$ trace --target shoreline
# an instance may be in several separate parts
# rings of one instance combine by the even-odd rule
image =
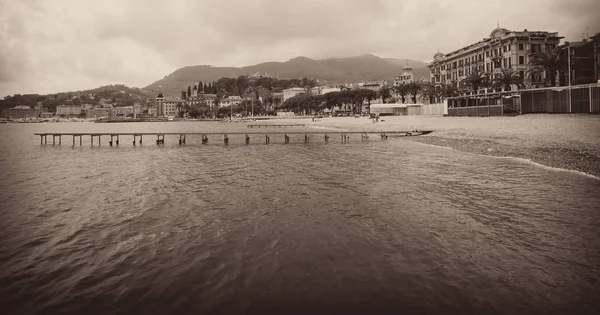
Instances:
[[[600,179],[600,117],[587,115],[554,115],[540,114],[511,117],[451,117],[429,116],[388,116],[384,118],[385,122],[372,124],[370,120],[350,118],[330,118],[315,122],[306,122],[307,127],[331,128],[346,130],[365,130],[374,131],[386,129],[406,130],[413,127],[423,130],[434,130],[432,134],[401,138],[400,140],[448,148],[463,152],[501,158],[515,158],[556,169],[579,172],[585,175]]]
[[[600,166],[594,166],[591,160],[586,160],[585,154],[571,153],[547,153],[553,151],[548,148],[520,148],[516,146],[511,147],[494,142],[477,140],[473,141],[464,141],[426,135],[425,136],[409,137],[403,140],[436,147],[459,151],[466,153],[498,158],[515,159],[559,171],[575,172],[585,176],[600,180]],[[600,157],[594,157],[597,161]]]

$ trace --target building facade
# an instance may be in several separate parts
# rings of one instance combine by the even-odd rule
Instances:
[[[179,98],[171,97],[164,96],[164,94],[159,94],[156,98],[157,107],[157,111],[159,116],[167,117],[172,116],[174,117],[178,115],[180,107],[185,104],[185,100]]]
[[[96,119],[101,118],[107,118],[111,117],[111,108],[97,106],[96,108],[90,109],[86,111],[86,118],[92,118]]]
[[[510,68],[516,71],[526,86],[531,88],[544,87],[545,75],[528,75],[530,69],[529,64],[530,60],[537,52],[552,51],[558,46],[561,38],[556,32],[536,31],[511,31],[498,27],[491,32],[489,36],[478,42],[447,54],[435,53],[433,62],[428,66],[430,70],[430,81],[435,84],[454,83],[460,86],[462,81],[471,73],[477,71],[492,75],[504,68]],[[482,88],[478,93],[484,93]]]
[[[5,111],[5,118],[10,119],[34,118],[39,118],[42,112],[42,109],[38,108],[31,108],[28,106],[15,106],[14,108],[10,108]]]
[[[209,108],[214,108],[216,99],[216,94],[204,94],[204,101]]]
[[[394,86],[398,86],[401,84],[406,84],[411,82],[414,81],[413,69],[407,66],[403,68],[403,72],[400,76],[396,76],[394,80]]]
[[[587,39],[585,39],[579,42],[566,42],[558,47],[559,59],[564,61],[566,65],[569,59],[571,63],[570,72],[566,71],[560,75],[559,80],[561,87],[569,84],[573,85],[593,83],[597,81],[595,77],[594,50],[594,41]]]
[[[294,87],[296,88],[291,88],[283,90],[283,102],[295,96],[306,92],[304,88]]]
[[[56,116],[63,117],[78,117],[82,115],[83,111],[82,106],[66,105],[58,105],[56,108]]]
[[[589,38],[593,39],[592,40],[594,44],[594,52],[595,74],[594,72],[596,82],[600,83],[600,33],[597,33]]]

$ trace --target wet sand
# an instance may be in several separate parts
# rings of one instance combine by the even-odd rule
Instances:
[[[415,128],[422,130],[435,130],[430,135],[402,138],[404,140],[451,148],[466,152],[503,157],[524,158],[546,166],[578,171],[600,177],[600,115],[564,115],[534,114],[514,117],[464,117],[394,116],[382,117],[383,121],[372,123],[371,119],[363,117],[359,118],[349,117],[324,118],[314,122],[308,119],[302,120],[307,126],[318,127],[327,127],[352,131],[363,130],[369,131],[392,130],[411,130]],[[296,118],[288,121],[298,123]],[[277,123],[289,120],[281,119]]]

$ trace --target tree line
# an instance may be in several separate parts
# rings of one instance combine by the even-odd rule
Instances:
[[[268,77],[254,78],[246,76],[239,76],[235,78],[224,77],[216,81],[208,83],[199,82],[193,86],[189,85],[187,90],[181,90],[181,98],[187,100],[194,95],[195,90],[197,94],[201,85],[201,91],[205,94],[215,94],[215,108],[211,110],[205,102],[201,102],[197,105],[187,105],[183,104],[179,106],[179,116],[202,117],[212,117],[219,116],[221,117],[233,114],[239,114],[247,116],[252,114],[257,115],[274,114],[276,108],[280,106],[282,102],[282,97],[278,94],[286,89],[294,87],[301,87],[308,90],[318,85],[317,81],[308,78],[296,79],[280,79]],[[240,104],[221,107],[218,106],[222,100],[230,96],[239,96],[244,99]]]

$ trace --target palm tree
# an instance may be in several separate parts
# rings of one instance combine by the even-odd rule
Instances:
[[[542,73],[546,73],[545,79],[545,83],[551,86],[555,86],[556,77],[557,73],[560,73],[564,72],[566,62],[560,59],[560,55],[557,49],[550,51],[540,51],[536,53],[530,61],[529,64],[530,69],[528,71],[531,76],[538,75]]]
[[[441,93],[442,99],[444,99],[450,97],[454,97],[458,95],[458,90],[454,83],[446,83],[442,85],[441,89]]]
[[[494,75],[493,83],[497,87],[503,87],[504,91],[508,91],[511,89],[511,85],[517,85],[518,87],[522,87],[523,83],[521,79],[516,71],[510,68],[502,68],[499,72]]]
[[[245,91],[244,90],[242,96],[246,98],[250,98],[252,102],[251,105],[251,112],[253,116],[254,114],[254,100],[257,99],[258,99],[259,93],[258,88],[253,86],[248,86]],[[246,115],[248,114],[246,109]]]
[[[473,94],[477,94],[479,89],[479,88],[488,86],[488,74],[478,71],[473,71],[463,80],[464,84],[465,84],[472,90]]]
[[[407,85],[403,82],[395,86],[394,87],[394,92],[401,97],[402,104],[403,103],[405,103],[405,97],[408,93]]]
[[[417,96],[422,89],[423,88],[421,82],[417,81],[412,81],[407,84],[407,88],[408,92],[412,95],[413,104],[417,102]]]
[[[378,97],[381,98],[383,103],[385,104],[386,99],[388,99],[392,97],[391,90],[389,86],[387,85],[385,85],[381,87],[377,93],[378,93]]]
[[[422,93],[421,98],[424,99],[428,99],[431,104],[436,103],[437,99],[438,99],[439,91],[440,89],[430,82],[427,82],[422,84]]]

